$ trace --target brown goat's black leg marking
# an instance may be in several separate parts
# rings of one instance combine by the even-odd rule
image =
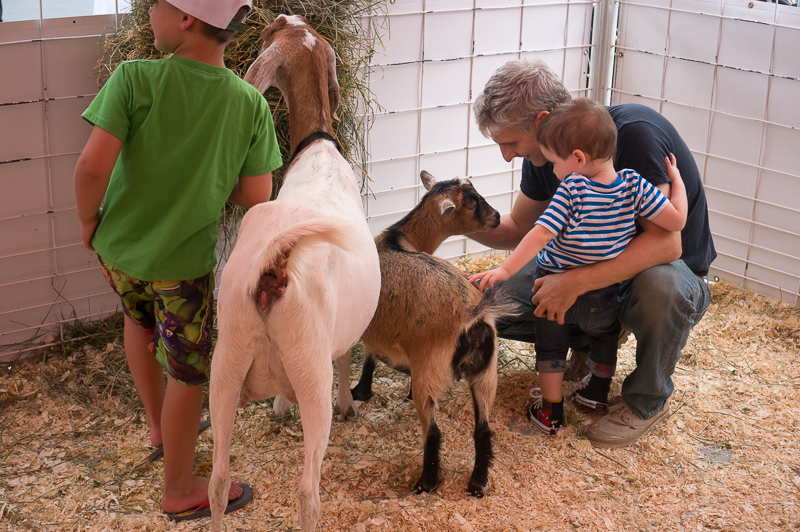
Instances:
[[[363,362],[362,371],[359,381],[351,391],[354,400],[365,401],[369,400],[373,395],[372,389],[373,377],[376,366],[375,358],[372,355],[365,353]]]
[[[488,421],[484,413],[480,412],[478,402],[475,398],[473,392],[473,401],[475,413],[474,446],[475,444],[475,461],[474,468],[467,489],[468,493],[478,498],[483,497],[486,493],[486,489],[488,485],[488,471],[493,462],[494,458],[492,439],[493,435],[489,427]]]
[[[423,466],[422,475],[415,485],[416,493],[430,492],[436,489],[439,485],[440,458],[441,438],[442,440],[441,431],[433,420],[428,429],[423,458]]]
[[[286,271],[286,267],[290,250],[286,250],[282,256],[277,257],[272,267],[262,273],[257,285],[254,298],[256,304],[261,312],[268,313],[272,306],[284,295],[288,282],[288,277]]]
[[[461,335],[454,355],[453,366],[454,374],[465,378],[469,383],[472,396],[475,419],[475,426],[473,435],[475,448],[475,459],[474,468],[466,491],[476,497],[484,497],[488,484],[488,471],[493,461],[492,434],[488,424],[488,410],[496,389],[496,380],[485,377],[488,372],[496,372],[496,365],[491,365],[494,358],[496,339],[495,330],[485,322],[479,321]]]

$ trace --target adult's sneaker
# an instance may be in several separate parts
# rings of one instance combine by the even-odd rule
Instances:
[[[571,396],[574,401],[586,407],[600,411],[606,411],[608,408],[608,392],[609,394],[612,378],[601,378],[588,373],[582,380]]]
[[[586,428],[584,432],[587,438],[596,448],[615,448],[624,447],[633,442],[649,431],[657,424],[668,416],[670,402],[668,398],[661,410],[653,416],[647,419],[643,419],[633,412],[625,401],[620,396],[616,402],[610,406],[607,413],[597,421]]]

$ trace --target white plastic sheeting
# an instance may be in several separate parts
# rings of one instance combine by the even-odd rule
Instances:
[[[373,181],[365,204],[371,230],[376,234],[400,218],[416,204],[425,191],[420,185],[419,172],[424,169],[440,179],[471,177],[476,188],[502,213],[509,213],[519,182],[522,160],[506,163],[496,145],[480,133],[474,122],[471,104],[493,72],[508,60],[532,56],[542,57],[563,77],[574,95],[586,95],[593,4],[589,1],[565,2],[522,2],[517,0],[397,0],[388,5],[388,31],[383,38],[385,49],[375,57],[369,84],[383,110],[378,112],[368,136],[371,161],[368,170]],[[436,254],[452,259],[467,253],[485,251],[486,247],[463,237],[453,237],[444,243]]]
[[[616,49],[616,73],[612,86],[612,103],[636,101],[650,106],[668,117],[685,138],[701,169],[708,198],[711,226],[719,256],[713,265],[712,273],[749,289],[799,305],[800,282],[800,105],[800,8],[755,1],[669,0],[621,1],[619,20],[619,39]]]

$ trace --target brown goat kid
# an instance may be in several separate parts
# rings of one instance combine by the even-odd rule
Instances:
[[[486,291],[483,296],[465,275],[448,262],[431,255],[448,236],[491,230],[499,224],[499,214],[477,192],[467,179],[456,179],[438,182],[424,170],[420,175],[428,192],[410,213],[375,238],[381,269],[381,292],[375,316],[362,336],[365,354],[361,380],[352,391],[354,399],[367,400],[372,396],[371,387],[376,358],[393,368],[411,375],[412,393],[425,444],[422,475],[415,485],[417,492],[433,491],[439,484],[441,433],[435,421],[437,398],[452,380],[466,379],[472,394],[475,418],[475,464],[467,489],[470,494],[480,498],[485,494],[488,483],[488,470],[494,457],[488,420],[497,385],[497,341],[494,323],[496,318],[517,313],[516,306],[498,290]]]

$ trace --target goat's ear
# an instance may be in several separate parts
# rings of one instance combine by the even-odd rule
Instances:
[[[453,211],[456,207],[455,203],[451,200],[446,198],[441,202],[440,208],[441,206],[441,215],[445,215]]]
[[[288,20],[286,16],[281,13],[275,20],[262,30],[261,36],[261,40],[266,43],[271,36],[276,32],[286,26]]]
[[[436,181],[435,177],[428,172],[424,170],[420,171],[420,177],[424,186],[426,190],[430,190],[435,185],[437,181]]]
[[[278,41],[271,45],[258,56],[248,69],[244,77],[244,81],[248,82],[259,90],[262,94],[272,85],[277,69],[282,63],[284,56],[282,42]]]
[[[328,46],[328,93],[330,105],[330,109],[331,117],[334,117],[339,104],[339,96],[340,88],[336,71],[336,57],[332,47]]]

